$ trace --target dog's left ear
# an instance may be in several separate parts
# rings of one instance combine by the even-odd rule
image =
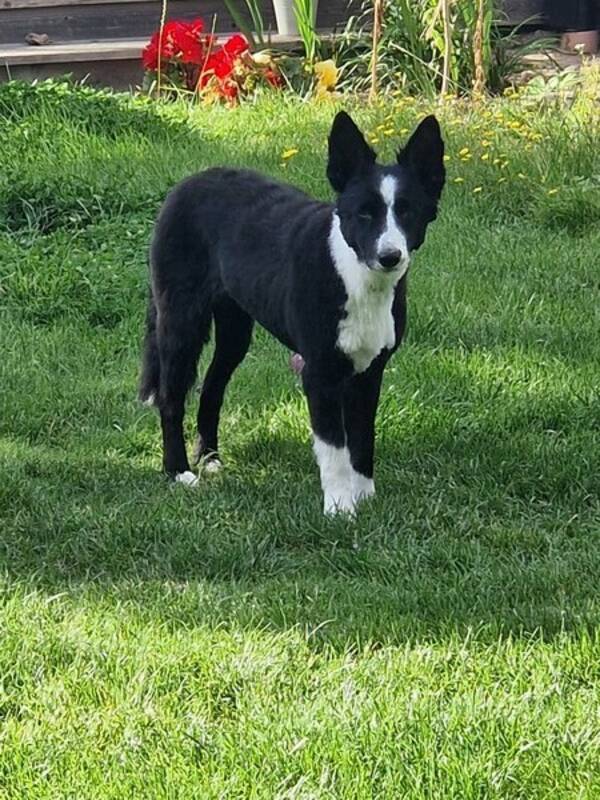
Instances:
[[[376,161],[376,153],[367,143],[364,137],[349,115],[341,110],[336,116],[333,123],[328,142],[329,156],[327,168],[327,176],[334,190],[339,193],[343,191],[350,180]]]
[[[436,202],[439,200],[445,182],[444,145],[439,124],[435,116],[431,115],[422,120],[422,121],[412,135],[404,149],[399,152],[397,159],[399,164],[413,169],[416,173],[425,189]]]

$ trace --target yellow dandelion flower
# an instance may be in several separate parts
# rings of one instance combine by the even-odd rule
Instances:
[[[379,139],[377,136],[373,136],[369,139],[372,144],[376,144],[379,143]]]
[[[388,128],[384,130],[383,133],[386,136],[390,136],[394,135],[395,132],[393,128]]]
[[[519,174],[518,172],[518,177],[523,180],[526,179],[526,175],[520,172]]]
[[[481,156],[481,160],[483,161],[485,161],[489,160],[489,153],[485,153]]]
[[[482,186],[478,186],[473,189],[473,193],[475,194],[483,192],[482,191]]]
[[[500,177],[497,182],[499,184],[501,184],[507,181],[507,178],[505,177]]]
[[[491,146],[491,142],[487,139],[484,138],[481,142],[482,147],[487,148]]]
[[[399,132],[402,135],[408,134],[409,130],[408,128],[401,128]]]
[[[471,152],[467,146],[459,151],[459,154],[462,158],[462,156],[465,156]]]
[[[299,152],[298,148],[296,148],[292,147],[283,151],[281,157],[283,160],[287,160],[295,156]]]
[[[444,155],[444,162],[448,163],[449,162],[451,161],[451,156],[449,155]]]
[[[551,196],[555,195],[559,192],[559,188],[555,188],[548,191],[548,195]]]
[[[453,182],[457,184],[465,182],[463,181],[465,180],[461,177],[458,177],[454,178]]]

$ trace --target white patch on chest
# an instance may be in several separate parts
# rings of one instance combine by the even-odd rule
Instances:
[[[372,270],[364,263],[360,262],[355,252],[347,243],[342,234],[339,217],[334,213],[329,241],[330,251],[335,268],[343,281],[347,297],[344,307],[345,315],[339,322],[337,346],[352,362],[355,372],[364,372],[380,352],[385,348],[392,348],[395,344],[395,328],[392,310],[395,286],[403,275],[403,271],[387,272]]]

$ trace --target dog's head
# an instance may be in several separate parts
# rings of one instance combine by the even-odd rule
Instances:
[[[387,166],[376,164],[376,155],[348,114],[340,111],[335,118],[329,138],[329,155],[327,175],[332,186],[338,194],[337,209],[342,234],[347,243],[370,269],[380,271],[406,271],[411,253],[423,244],[427,225],[436,218],[438,204],[445,181],[444,146],[439,125],[435,116],[428,116],[419,125],[404,148],[398,152],[397,163]]]

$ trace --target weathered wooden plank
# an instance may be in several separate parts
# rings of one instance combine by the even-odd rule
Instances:
[[[0,0],[0,19],[3,11],[7,12],[14,9],[27,9],[63,6],[67,7],[94,4],[115,3],[115,0]],[[145,0],[118,0],[119,4],[143,2]]]
[[[29,32],[46,33],[54,41],[67,41],[92,39],[114,39],[122,37],[149,37],[160,24],[160,3],[153,0],[140,0],[133,8],[129,3],[99,4],[95,3],[77,6],[40,7],[13,9],[9,13],[3,12],[0,28],[0,43],[22,42]],[[215,14],[217,31],[234,30],[235,25],[218,0],[209,0],[202,4],[202,14],[209,27]],[[193,0],[169,0],[169,18],[192,19],[199,17],[198,3]]]
[[[52,77],[58,77],[69,74],[76,80],[85,80],[88,84],[122,90],[134,89],[140,86],[142,78],[139,58],[125,60],[111,60],[91,62],[74,62],[42,64],[21,64],[9,66],[0,63],[0,81],[5,81],[9,79],[18,79],[27,81],[42,80]]]
[[[0,63],[12,66],[30,64],[69,63],[80,62],[136,59],[140,62],[142,48],[147,44],[147,39],[131,39],[109,40],[98,42],[75,42],[33,47],[25,45],[8,45],[0,46]]]
[[[159,25],[162,4],[156,0],[76,0],[62,0],[62,4],[58,6],[58,0],[34,0],[36,6],[0,7],[0,44],[23,42],[29,32],[46,33],[53,41],[68,41],[141,37],[149,37]],[[169,18],[192,19],[202,15],[209,27],[215,18],[217,32],[235,31],[236,27],[222,0],[169,0]],[[330,29],[343,24],[348,15],[348,0],[321,0],[317,22],[320,28]],[[274,15],[271,2],[265,2],[264,17],[267,30],[275,32]],[[13,2],[20,3],[24,0],[0,0],[0,3]],[[51,1],[52,5],[36,4]]]
[[[33,47],[25,45],[0,45],[0,63],[11,66],[59,63],[69,63],[137,59],[141,75],[141,52],[148,40],[144,38],[111,40],[72,42]],[[284,48],[297,45],[300,40],[296,37],[274,34],[271,39],[273,46]],[[217,37],[217,43],[222,44],[230,34],[227,33]]]

